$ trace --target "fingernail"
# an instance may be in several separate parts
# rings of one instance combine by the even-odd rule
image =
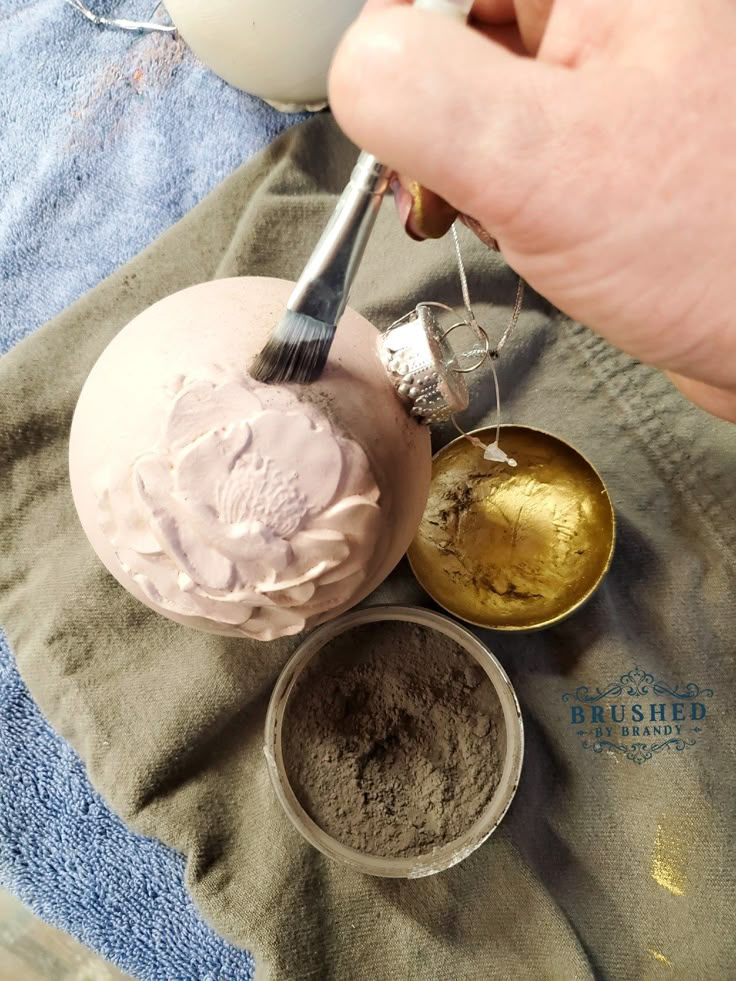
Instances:
[[[418,241],[423,240],[425,236],[419,230],[417,218],[417,201],[415,196],[417,192],[413,189],[420,187],[415,182],[411,184],[414,194],[402,185],[398,178],[394,178],[391,183],[400,222],[409,236]]]
[[[412,181],[410,187],[413,204],[411,211],[407,230],[411,230],[416,238],[427,239],[435,239],[443,237],[451,227],[457,215],[456,210],[449,205],[445,200],[419,183]]]

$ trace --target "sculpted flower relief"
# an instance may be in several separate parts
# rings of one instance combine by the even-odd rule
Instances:
[[[131,577],[152,603],[168,611],[228,628],[233,633],[264,640],[301,631],[309,618],[346,602],[362,579],[379,530],[379,491],[363,449],[353,440],[336,431],[324,411],[282,388],[275,389],[212,367],[196,377],[178,377],[167,391],[167,413],[158,441],[121,471],[95,474],[99,523],[125,573]]]

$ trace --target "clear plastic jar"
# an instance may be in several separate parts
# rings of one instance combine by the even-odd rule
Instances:
[[[294,826],[308,842],[328,857],[341,862],[360,872],[385,877],[418,878],[446,870],[460,862],[474,851],[492,834],[508,810],[519,782],[522,765],[524,738],[520,708],[509,678],[496,658],[471,632],[446,616],[419,607],[397,606],[376,606],[350,612],[321,626],[308,636],[286,665],[274,688],[267,713],[264,750],[273,787],[280,802]],[[350,629],[367,623],[392,620],[410,622],[440,632],[460,645],[483,669],[494,687],[502,709],[506,736],[506,749],[501,778],[492,798],[481,815],[463,835],[427,854],[408,858],[382,857],[368,854],[344,845],[320,828],[304,810],[290,786],[283,758],[282,733],[287,705],[298,679],[309,664],[334,637]]]

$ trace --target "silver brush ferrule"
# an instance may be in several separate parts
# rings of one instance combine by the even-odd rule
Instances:
[[[287,306],[289,310],[307,315],[326,324],[336,325],[346,307],[350,290],[374,224],[383,197],[387,189],[390,171],[372,155],[362,153],[328,223],[292,293]]]

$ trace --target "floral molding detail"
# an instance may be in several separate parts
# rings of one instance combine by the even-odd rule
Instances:
[[[320,409],[283,387],[261,385],[248,378],[210,366],[202,377],[177,377],[166,391],[166,414],[157,444],[120,468],[96,475],[99,524],[113,548],[121,568],[157,608],[233,633],[265,641],[302,631],[310,618],[348,601],[364,579],[380,528],[379,490],[362,447],[338,431]]]

